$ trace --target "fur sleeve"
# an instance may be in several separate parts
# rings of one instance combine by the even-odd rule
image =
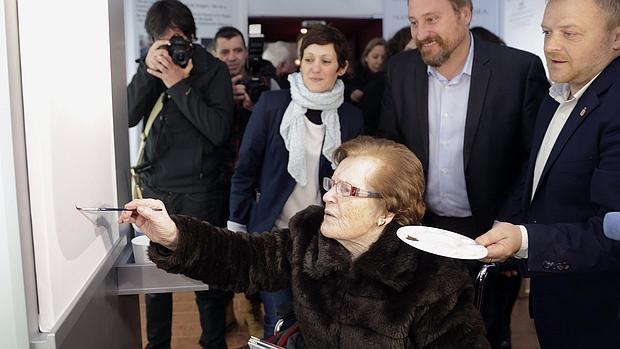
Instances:
[[[291,238],[288,230],[282,230],[260,234],[254,233],[238,233],[213,226],[206,222],[202,222],[193,218],[179,215],[172,217],[179,230],[179,235],[177,248],[171,255],[163,255],[154,245],[150,246],[148,252],[151,259],[157,266],[171,273],[180,273],[194,279],[200,280],[218,289],[252,293],[264,290],[276,290],[290,286],[291,272],[290,262],[291,244]]]
[[[434,258],[435,262],[432,279],[428,274],[426,280],[433,280],[426,283],[427,295],[432,301],[424,305],[420,308],[410,331],[410,337],[416,348],[467,348],[476,349],[491,348],[486,338],[484,324],[480,312],[473,306],[474,291],[471,281],[468,276],[463,265],[453,260],[442,258]],[[441,289],[433,287],[441,284]]]

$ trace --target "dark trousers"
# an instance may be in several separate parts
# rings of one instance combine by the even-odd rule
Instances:
[[[512,309],[515,303],[520,287],[522,278],[520,273],[515,276],[507,276],[499,272],[492,272],[486,280],[484,287],[484,297],[480,311],[484,320],[487,333],[487,338],[494,349],[511,347],[511,336],[510,325]],[[459,233],[467,236],[473,238],[485,233],[476,228],[476,223],[472,217],[459,218],[453,217],[443,217],[427,212],[422,221],[423,225],[444,229]],[[474,281],[484,263],[477,261],[464,261],[471,277]],[[498,270],[502,271],[504,267],[500,264]]]
[[[227,217],[228,199],[228,190],[204,193],[178,193],[166,192],[144,186],[143,193],[145,198],[154,198],[163,201],[169,214],[184,214],[208,221],[216,226],[225,226]],[[212,289],[205,291],[196,291],[196,302],[200,316],[200,321],[202,332],[199,342],[202,348],[217,349],[226,348],[225,335],[225,321],[226,307],[232,298],[233,292]],[[147,349],[170,348],[172,316],[172,293],[159,293],[157,294],[147,294],[145,298],[147,318],[147,336],[148,340]]]

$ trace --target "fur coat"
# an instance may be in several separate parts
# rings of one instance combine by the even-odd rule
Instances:
[[[399,226],[393,222],[387,225],[382,235],[369,249],[355,260],[338,241],[320,235],[319,230],[323,217],[323,207],[311,206],[291,218],[289,229],[260,234],[234,233],[185,216],[172,216],[180,232],[176,251],[172,252],[156,244],[150,245],[149,255],[157,266],[173,273],[181,273],[221,289],[252,293],[261,290],[276,290],[287,287],[292,287],[295,310],[307,348],[488,348],[481,316],[473,305],[473,287],[464,266],[460,262],[419,251],[401,242],[395,234]]]

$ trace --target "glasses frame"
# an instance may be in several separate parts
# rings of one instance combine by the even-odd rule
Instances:
[[[343,197],[349,197],[374,198],[381,198],[381,195],[379,193],[366,190],[355,186],[345,181],[335,181],[328,177],[323,177],[323,189],[327,192],[333,188],[335,188],[336,193]],[[350,194],[346,194],[342,192],[342,187],[339,186],[343,184],[351,187]]]

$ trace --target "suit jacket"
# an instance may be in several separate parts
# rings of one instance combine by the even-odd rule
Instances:
[[[246,226],[249,232],[263,232],[270,231],[289,197],[294,189],[296,182],[290,175],[287,169],[289,153],[280,134],[280,126],[285,111],[291,100],[290,90],[264,92],[254,108],[242,140],[238,162],[231,180],[230,209],[229,220]],[[361,113],[358,109],[345,102],[338,109],[341,130],[341,141],[344,142],[361,134],[363,127],[363,121]],[[330,177],[333,172],[330,161],[321,154],[319,165],[319,175],[317,179],[320,184],[323,177]]]
[[[531,276],[531,309],[533,317],[542,320],[551,316],[556,322],[560,319],[568,321],[567,330],[574,329],[578,336],[568,336],[556,346],[566,344],[570,347],[584,347],[577,342],[589,347],[620,347],[620,242],[606,238],[603,233],[602,220],[606,212],[620,210],[620,58],[617,58],[604,70],[582,95],[556,140],[542,173],[535,194],[530,202],[535,161],[548,126],[558,106],[557,102],[549,96],[544,99],[536,124],[533,138],[532,155],[528,164],[521,201],[522,217],[528,232],[529,244],[527,266]],[[585,318],[588,324],[576,325]]]
[[[474,55],[464,135],[463,156],[468,197],[477,231],[469,235],[475,237],[489,229],[495,219],[498,205],[509,189],[519,177],[519,171],[529,155],[531,132],[540,103],[549,86],[542,63],[537,56],[523,51],[486,42],[474,36]],[[381,117],[379,123],[379,133],[404,144],[413,151],[423,164],[426,176],[428,173],[429,144],[428,109],[428,79],[427,66],[416,49],[398,54],[389,60]]]

